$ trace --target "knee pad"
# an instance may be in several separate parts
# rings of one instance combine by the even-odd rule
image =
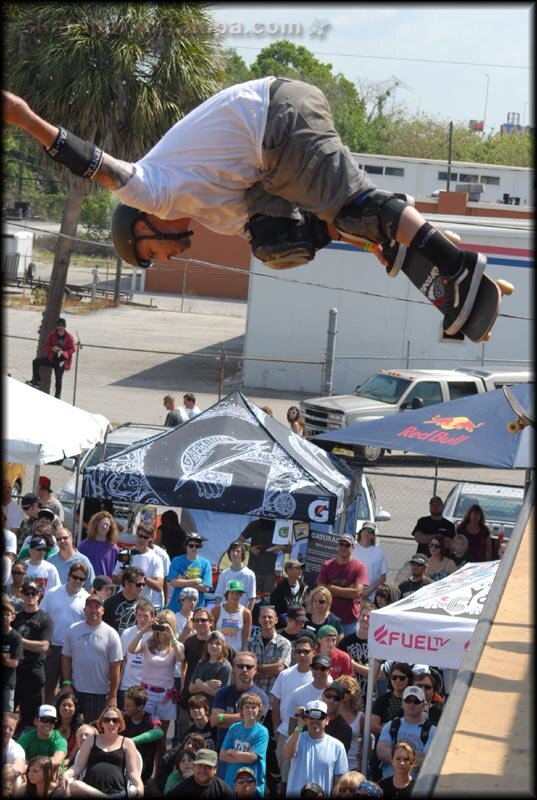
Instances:
[[[326,224],[314,215],[308,212],[304,212],[302,219],[294,219],[257,215],[250,220],[247,226],[247,230],[253,254],[270,268],[277,269],[286,269],[305,264],[313,259],[317,250],[329,244],[331,240]]]
[[[403,194],[396,194],[376,189],[369,192],[359,204],[352,202],[346,205],[340,212],[335,220],[338,231],[349,238],[362,238],[375,243],[382,243],[395,239],[401,215],[406,205],[414,205],[414,201],[411,196]]]

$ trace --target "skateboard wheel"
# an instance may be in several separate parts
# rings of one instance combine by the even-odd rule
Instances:
[[[517,421],[513,421],[508,423],[506,427],[508,431],[508,432],[513,434],[518,433],[522,430],[522,426]]]
[[[457,245],[461,242],[461,237],[457,234],[451,231],[446,230],[442,233],[446,238],[454,244]]]
[[[501,293],[508,296],[512,294],[515,288],[513,284],[509,282],[499,278],[496,282]]]
[[[480,341],[483,342],[487,342],[491,339],[492,333],[490,330],[487,334],[485,334]]]

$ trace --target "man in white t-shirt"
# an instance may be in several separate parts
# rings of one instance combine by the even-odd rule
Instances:
[[[183,397],[183,404],[185,412],[187,415],[188,419],[192,419],[197,416],[201,413],[201,409],[196,405],[196,396],[192,393],[186,393]]]
[[[136,624],[124,630],[120,637],[122,650],[124,658],[121,674],[118,696],[118,706],[122,710],[125,691],[131,687],[141,685],[143,665],[143,652],[133,653],[128,652],[128,648],[138,632],[147,625],[155,622],[156,618],[154,607],[149,600],[142,598],[135,605],[135,616]],[[152,634],[151,630],[143,635],[142,640],[146,641]]]
[[[297,663],[279,673],[272,688],[272,720],[273,728],[276,738],[276,756],[280,770],[281,782],[284,786],[280,788],[280,796],[285,796],[284,788],[288,777],[290,761],[283,757],[283,748],[289,736],[289,718],[295,714],[296,705],[292,699],[295,690],[312,682],[311,662],[315,654],[315,649],[311,637],[304,635],[298,638],[294,646],[293,655]]]
[[[59,679],[61,675],[61,654],[67,631],[72,624],[81,621],[85,618],[84,608],[86,599],[90,594],[83,588],[88,575],[88,571],[85,563],[81,561],[74,561],[70,566],[66,583],[55,587],[47,591],[40,604],[40,609],[48,613],[53,621],[53,636],[45,664],[45,702],[53,705]]]
[[[298,797],[302,787],[306,781],[313,781],[322,787],[326,797],[338,796],[338,785],[342,775],[348,771],[348,761],[344,746],[339,740],[325,733],[328,722],[327,704],[317,699],[308,703],[299,724],[288,739],[283,749],[283,755],[291,760],[287,789],[287,797]]]
[[[132,552],[131,566],[137,567],[145,573],[145,586],[141,594],[151,602],[156,610],[160,610],[165,604],[163,588],[164,584],[164,572],[162,559],[150,548],[149,543],[154,535],[154,527],[147,523],[140,523],[136,530],[136,545]],[[118,560],[114,568],[112,579],[117,586],[121,583],[122,565]]]
[[[6,790],[6,784],[13,783],[21,776],[25,774],[27,767],[25,751],[13,738],[18,722],[18,715],[11,712],[4,712],[2,718],[2,769],[3,789]]]
[[[276,270],[305,264],[334,239],[372,242],[370,249],[394,276],[399,272],[408,247],[437,267],[445,296],[445,332],[452,336],[464,324],[471,310],[487,259],[480,254],[457,249],[415,209],[412,197],[378,190],[337,135],[327,99],[317,87],[296,80],[278,79],[271,76],[227,87],[204,102],[175,124],[149,152],[134,164],[121,161],[35,114],[24,100],[8,92],[3,93],[4,121],[21,127],[43,145],[50,158],[113,192],[120,201],[112,218],[112,237],[118,254],[132,266],[147,268],[156,260],[165,261],[178,256],[191,246],[191,218],[210,230],[227,235],[248,233],[255,256]]]
[[[56,567],[45,560],[45,556],[48,549],[47,544],[45,539],[39,536],[35,536],[30,539],[29,546],[30,559],[27,562],[27,578],[32,578],[41,589],[44,594],[51,589],[62,584]]]
[[[254,572],[243,563],[246,556],[246,549],[242,543],[237,541],[230,544],[227,551],[227,554],[231,562],[231,566],[220,573],[215,591],[215,604],[220,605],[230,581],[235,580],[241,581],[244,587],[244,592],[241,596],[240,603],[246,607],[252,612],[254,607],[257,592],[256,585],[256,577]]]
[[[7,478],[3,478],[2,483],[2,504],[4,507],[7,517],[6,527],[10,530],[16,533],[18,532],[22,523],[25,518],[25,515],[19,504],[12,499],[12,485]]]
[[[368,581],[362,592],[362,598],[374,601],[376,590],[380,584],[385,583],[388,570],[387,560],[383,549],[376,545],[376,538],[377,524],[373,521],[368,520],[363,523],[357,537],[357,543],[354,548],[353,557],[365,564],[367,569]]]

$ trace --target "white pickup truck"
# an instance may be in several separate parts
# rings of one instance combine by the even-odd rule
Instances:
[[[532,373],[527,370],[486,370],[462,368],[458,370],[380,370],[356,388],[353,394],[312,398],[301,402],[301,410],[306,422],[309,436],[339,429],[361,421],[370,421],[406,410],[424,407],[438,403],[499,388],[505,384],[512,384],[533,381]],[[345,453],[362,463],[373,465],[379,462],[385,452],[383,448],[353,445],[343,448],[353,452]]]

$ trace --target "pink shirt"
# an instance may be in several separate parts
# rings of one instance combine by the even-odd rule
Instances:
[[[336,558],[326,561],[322,566],[316,584],[329,586],[331,584],[344,588],[354,587],[357,583],[368,585],[368,575],[366,565],[357,559],[351,558],[349,562],[342,565],[338,564]],[[350,599],[334,596],[330,611],[340,618],[343,623],[351,623],[359,618],[361,602],[360,597]]]
[[[147,648],[147,642],[142,640],[142,651],[144,656],[143,660],[142,681],[148,685],[166,689],[174,686],[174,672],[176,660],[173,649],[168,651],[160,651],[153,653]]]
[[[348,654],[336,648],[330,656],[331,665],[330,670],[330,674],[333,680],[337,680],[343,675],[348,675],[352,677],[355,677],[352,661]]]

